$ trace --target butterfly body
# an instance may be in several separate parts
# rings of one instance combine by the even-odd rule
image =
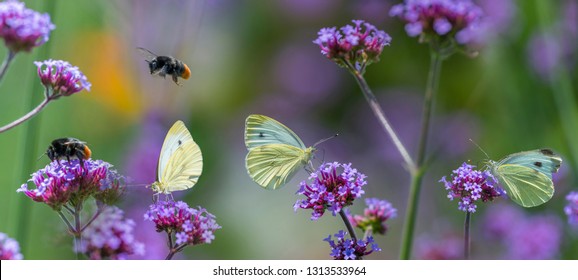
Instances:
[[[282,187],[294,176],[298,169],[308,164],[313,156],[315,149],[314,147],[306,147],[299,137],[287,127],[279,122],[269,117],[262,115],[250,115],[247,119],[245,125],[245,143],[248,151],[246,158],[246,168],[248,173],[253,180],[262,187],[268,189],[276,189]]]
[[[551,199],[554,193],[554,185],[552,179],[552,174],[557,172],[563,160],[549,149],[539,149],[512,154],[497,162],[489,160],[488,165],[490,171],[504,189],[509,197],[518,204],[525,207],[532,207],[541,205]]]
[[[197,182],[202,172],[203,164],[202,154],[200,148],[194,141],[190,133],[187,129],[182,121],[177,121],[169,130],[163,144],[159,158],[157,169],[157,181],[151,185],[152,190],[158,193],[170,194],[170,192],[184,190],[193,187]]]

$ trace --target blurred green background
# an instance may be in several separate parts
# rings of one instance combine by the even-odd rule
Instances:
[[[5,125],[29,111],[29,102],[40,103],[42,92],[33,92],[33,84],[39,82],[33,60],[64,59],[83,70],[93,89],[53,102],[35,118],[39,128],[29,146],[23,140],[26,123],[0,135],[0,231],[18,240],[25,259],[74,259],[72,243],[56,213],[16,192],[32,172],[48,164],[48,157],[41,157],[52,139],[71,136],[88,142],[95,158],[109,162],[136,184],[151,184],[155,179],[155,167],[165,133],[176,119],[184,120],[203,153],[205,166],[200,180],[194,188],[174,195],[193,206],[199,205],[216,215],[221,228],[212,244],[185,249],[179,257],[189,259],[329,259],[329,246],[322,239],[344,228],[342,221],[328,213],[317,222],[310,221],[310,211],[293,211],[299,182],[308,176],[302,170],[284,189],[267,192],[251,181],[245,171],[244,120],[252,112],[271,116],[294,130],[309,145],[338,132],[340,136],[322,144],[315,160],[350,162],[369,177],[365,196],[389,200],[398,211],[398,218],[389,221],[388,235],[375,237],[383,252],[370,255],[370,259],[397,259],[408,191],[409,177],[396,150],[376,122],[352,76],[321,55],[313,42],[320,27],[348,25],[351,19],[364,19],[389,33],[394,39],[381,56],[381,61],[368,67],[366,78],[404,142],[415,154],[421,105],[429,63],[428,47],[407,36],[401,22],[388,16],[389,7],[401,1],[371,0],[299,0],[259,1],[217,0],[195,1],[24,1],[29,8],[42,12],[49,11],[55,27],[48,44],[17,56],[0,87],[0,124]],[[529,215],[552,214],[560,219],[563,239],[555,258],[578,259],[578,232],[567,225],[563,209],[566,193],[576,189],[576,151],[578,144],[576,89],[577,37],[569,36],[563,27],[572,1],[478,1],[491,14],[503,19],[475,59],[456,54],[444,62],[435,109],[429,149],[433,158],[421,195],[415,238],[461,235],[464,214],[448,198],[439,179],[466,161],[481,165],[486,156],[468,140],[476,141],[495,161],[512,152],[550,147],[564,157],[553,200],[542,206],[525,210]],[[151,202],[152,190],[130,185],[120,206],[137,224],[137,239],[146,242],[147,258],[165,258],[165,237],[155,232],[153,224],[141,218]],[[145,61],[134,48],[142,46],[160,55],[173,55],[188,64],[193,75],[179,87],[170,80],[150,76]],[[504,249],[497,245],[486,251],[482,220],[490,203],[473,215],[472,258],[502,258]],[[548,35],[547,44],[570,44],[569,51],[560,54],[561,59],[551,63],[547,47],[539,45],[540,34]],[[33,153],[34,166],[23,171],[24,151]],[[360,215],[364,208],[361,199],[350,209]],[[15,236],[22,225],[29,227],[25,236]],[[515,205],[504,197],[495,203]],[[43,48],[49,48],[48,57],[39,57]],[[549,62],[561,72],[542,66]],[[22,216],[26,206],[29,210],[29,220]],[[574,32],[578,25],[574,11]],[[414,257],[419,258],[417,242]]]

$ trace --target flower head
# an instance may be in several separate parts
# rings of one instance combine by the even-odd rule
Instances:
[[[46,88],[50,90],[50,98],[55,99],[64,96],[68,96],[78,92],[84,89],[88,91],[90,90],[91,85],[88,81],[86,76],[76,67],[65,61],[59,60],[54,60],[50,59],[42,62],[35,61],[34,63],[37,67],[38,74],[41,80],[41,82]]]
[[[391,42],[391,38],[386,32],[379,30],[373,25],[362,20],[353,20],[353,25],[346,25],[338,29],[336,27],[326,28],[322,28],[318,33],[319,37],[312,42],[321,47],[321,53],[338,64],[343,67],[351,66],[363,73],[366,66],[372,63],[379,61],[379,57],[384,47]]]
[[[0,35],[4,40],[7,47],[13,52],[25,51],[29,52],[33,48],[41,45],[48,41],[50,32],[56,27],[51,23],[49,14],[41,14],[33,10],[27,9],[24,3],[16,1],[5,1],[0,3]]]
[[[372,236],[368,236],[366,240],[355,240],[344,238],[347,234],[345,231],[341,230],[333,236],[337,239],[333,241],[331,235],[324,239],[323,240],[328,242],[332,250],[330,256],[337,260],[357,260],[362,258],[363,256],[368,255],[375,251],[382,251],[375,242]]]
[[[569,193],[566,197],[566,199],[568,202],[564,209],[565,214],[568,216],[568,223],[575,226],[578,226],[578,192],[573,191]]]
[[[176,241],[176,245],[187,244],[196,245],[206,243],[210,243],[215,239],[214,232],[221,227],[216,223],[215,216],[210,213],[203,208],[199,207],[197,209],[191,208],[183,201],[159,201],[154,204],[150,205],[149,211],[145,213],[144,218],[155,223],[157,232],[165,231],[169,234],[175,233]]]
[[[365,208],[363,216],[359,215],[352,216],[348,215],[349,220],[351,221],[352,225],[359,228],[365,232],[369,229],[371,229],[373,233],[385,234],[387,230],[387,225],[384,223],[391,218],[396,217],[397,211],[387,200],[381,200],[377,198],[368,198],[364,200],[368,208]]]
[[[123,210],[113,206],[105,208],[101,214],[82,232],[82,240],[80,243],[80,248],[75,248],[75,252],[79,252],[87,255],[90,259],[95,260],[110,259],[115,260],[126,259],[130,255],[144,255],[144,244],[135,240],[133,233],[135,222],[131,219],[125,219]]]
[[[23,257],[21,253],[20,254],[20,249],[19,245],[17,241],[9,237],[4,233],[0,232],[0,260],[21,260]]]
[[[336,162],[322,164],[317,171],[311,174],[309,179],[313,181],[309,184],[304,181],[300,183],[300,188],[297,194],[306,196],[306,199],[298,200],[294,205],[294,209],[302,208],[303,209],[313,209],[311,220],[316,220],[322,216],[327,208],[332,212],[334,216],[344,207],[351,205],[355,199],[361,197],[364,193],[362,187],[368,183],[365,180],[366,176],[355,169],[351,167],[351,163],[347,164],[343,164]],[[338,173],[338,169],[343,170]]]
[[[476,202],[481,200],[482,202],[491,201],[502,194],[501,190],[497,188],[493,185],[493,178],[489,171],[480,171],[472,169],[476,167],[463,162],[462,166],[452,172],[451,180],[447,181],[445,176],[439,181],[445,184],[445,189],[449,191],[447,197],[451,200],[457,198],[460,200],[458,204],[458,209],[467,212],[475,212],[477,207]]]
[[[482,9],[469,0],[405,0],[404,3],[393,6],[390,11],[390,16],[397,17],[406,22],[405,29],[408,35],[412,37],[420,36],[422,41],[429,42],[432,37],[437,37],[446,38],[461,44],[467,44],[474,41],[478,34],[477,30],[482,21],[483,15]]]
[[[45,203],[57,211],[65,204],[70,202],[77,205],[93,195],[99,201],[108,204],[112,203],[122,192],[124,188],[124,178],[111,169],[112,165],[101,160],[84,159],[82,167],[78,159],[73,159],[70,162],[64,159],[51,162],[45,167],[32,174],[32,178],[27,181],[32,183],[37,187],[34,189],[28,189],[28,183],[23,184],[16,192],[22,192],[33,200],[39,202]]]

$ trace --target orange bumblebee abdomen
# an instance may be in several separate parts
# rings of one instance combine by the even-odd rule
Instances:
[[[86,160],[90,158],[91,156],[91,151],[88,146],[84,145],[84,159]]]
[[[181,73],[181,78],[186,79],[188,79],[190,77],[191,73],[189,67],[185,64],[184,63],[182,64],[184,69],[183,70],[182,75]]]

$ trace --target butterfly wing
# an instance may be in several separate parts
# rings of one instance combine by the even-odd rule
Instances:
[[[277,121],[269,117],[262,115],[254,115],[256,114],[247,117],[245,124],[245,143],[248,150],[250,150],[261,145],[276,144],[285,144],[297,147],[303,150],[307,149],[302,141],[294,132],[284,125]]]
[[[190,133],[187,129],[182,121],[177,121],[170,129],[164,141],[159,159],[158,170],[158,181],[161,187],[161,192],[168,193],[175,191],[187,189],[193,187],[197,182],[202,172],[203,162],[201,151],[199,147],[194,141]]]
[[[258,184],[264,188],[273,190],[284,186],[295,174],[298,169],[308,162],[311,156],[311,149],[304,150],[295,146],[284,144],[270,144],[256,147],[249,151],[246,158],[246,168],[250,177]]]
[[[551,150],[547,149],[539,149],[537,150],[529,151],[513,154],[500,161],[500,164],[507,164],[520,165],[531,168],[547,176],[552,180],[552,174],[557,172],[561,164],[562,160],[558,155],[554,154]]]
[[[540,205],[546,202],[552,198],[554,191],[554,186],[552,180],[548,176],[543,173],[538,171],[531,167],[524,166],[519,164],[502,164],[494,168],[494,175],[502,186],[506,191],[508,196],[516,203],[524,207],[532,207]]]

